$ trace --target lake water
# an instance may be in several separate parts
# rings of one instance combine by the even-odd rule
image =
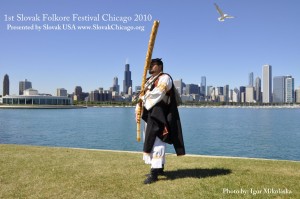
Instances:
[[[300,124],[299,119],[300,113],[300,109],[258,109],[236,108],[229,109],[223,108],[179,108],[183,131],[186,151],[189,154],[247,157],[292,160],[300,161]],[[18,144],[48,146],[54,146],[97,149],[121,150],[132,151],[142,151],[142,142],[136,142],[136,126],[134,112],[134,108],[88,108],[86,109],[57,110],[29,110],[31,109],[21,110],[16,109],[12,110],[0,109],[0,144]],[[167,145],[167,152],[174,153],[173,146]]]

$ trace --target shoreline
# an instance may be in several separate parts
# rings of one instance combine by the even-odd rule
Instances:
[[[251,106],[243,105],[245,106],[231,105],[226,105],[214,106],[210,105],[206,106],[205,105],[201,106],[196,106],[198,105],[193,106],[189,105],[183,105],[178,107],[181,108],[179,107],[186,108],[240,108],[257,109],[295,109],[300,108],[300,105],[290,105],[270,106]]]
[[[66,105],[20,105],[14,106],[16,105],[0,105],[0,109],[78,109],[87,108],[86,106],[82,106]]]
[[[98,151],[107,152],[122,153],[126,153],[143,154],[143,152],[141,151],[137,151],[119,150],[103,149],[83,148],[74,147],[54,146],[50,146],[36,145],[16,144],[10,144],[0,143],[0,146],[3,145],[17,146],[32,147],[36,147],[62,149],[82,150],[83,151]],[[300,160],[279,159],[266,158],[252,157],[232,156],[211,155],[191,154],[186,154],[183,156],[192,157],[197,157],[212,158],[231,159],[241,159],[252,160],[271,161],[284,161],[291,162],[300,163]],[[166,156],[178,156],[174,153],[166,153]]]
[[[94,108],[135,108],[135,106],[127,105],[123,106],[117,105],[104,105],[94,106],[96,105],[90,106],[70,105],[20,105],[0,105],[0,109],[73,109]],[[269,105],[263,106],[257,105],[259,106],[237,105],[220,105],[216,106],[210,105],[181,105],[177,107],[180,108],[212,108],[233,109],[300,109],[300,105],[273,105],[275,106]]]

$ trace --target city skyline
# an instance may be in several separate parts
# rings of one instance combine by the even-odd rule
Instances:
[[[297,17],[297,13],[300,2],[295,0],[279,0],[275,2],[254,0],[239,2],[227,0],[223,1],[217,0],[216,3],[225,10],[232,14],[236,18],[222,22],[217,21],[218,14],[211,0],[182,2],[178,0],[173,1],[173,7],[170,11],[168,2],[139,0],[134,0],[126,3],[89,0],[83,4],[82,2],[66,1],[67,6],[63,7],[56,1],[47,0],[42,2],[38,2],[31,0],[24,2],[16,0],[1,1],[0,31],[2,36],[0,40],[0,78],[6,74],[10,75],[10,94],[17,94],[18,82],[27,78],[32,81],[35,89],[42,93],[48,93],[55,95],[57,88],[65,88],[69,92],[74,90],[75,86],[81,85],[84,91],[89,92],[99,87],[109,88],[113,77],[117,77],[123,82],[123,69],[125,63],[130,63],[133,88],[140,85],[147,47],[153,20],[160,20],[160,24],[152,58],[158,57],[163,59],[165,72],[171,74],[174,80],[183,79],[186,84],[201,84],[201,77],[206,76],[206,85],[223,86],[228,85],[233,88],[248,84],[248,74],[253,72],[255,77],[262,77],[261,69],[262,65],[268,64],[273,66],[273,76],[281,76],[292,75],[295,79],[295,89],[300,86],[300,62],[298,58],[300,40],[298,36],[300,32]],[[43,14],[71,17],[75,14],[77,16],[91,16],[104,15],[106,21],[96,22],[85,21],[53,22],[33,22],[37,25],[56,25],[65,23],[75,25],[82,25],[115,23],[119,26],[144,26],[144,31],[97,31],[61,30],[27,31],[7,30],[7,25],[31,25],[33,21],[17,21],[18,17],[43,16]],[[118,16],[125,18],[131,17],[133,21],[125,22],[115,22]],[[134,22],[134,17],[141,17],[142,21]],[[111,19],[107,18],[110,13]]]
[[[293,89],[294,91],[299,88],[294,85],[295,79],[294,75],[285,75],[275,76],[271,74],[273,69],[271,65],[262,65],[262,76],[255,76],[253,72],[248,73],[248,84],[233,87],[228,84],[222,85],[211,85],[206,84],[206,76],[201,76],[201,83],[197,84],[192,82],[193,83],[187,83],[182,79],[174,79],[174,84],[177,89],[176,82],[180,81],[184,84],[198,87],[199,94],[207,94],[208,87],[216,88],[221,87],[227,88],[227,92],[230,90],[241,89],[241,87],[245,88],[252,86],[256,90],[260,84],[262,94],[264,90],[268,91],[269,95],[265,96],[266,99],[262,98],[262,101],[266,103],[274,102],[273,97],[277,97],[278,82],[276,86],[274,85],[278,78],[284,78],[284,80],[291,78],[293,83]],[[112,77],[112,84],[107,88],[100,86],[93,89],[89,91],[82,89],[80,85],[73,86],[75,87],[69,91],[70,90],[63,88],[69,94],[76,94],[79,86],[81,90],[80,92],[90,93],[98,89],[105,90],[118,91],[120,86],[118,83],[118,77]],[[130,68],[130,64],[125,64],[124,78],[123,82],[123,90],[122,93],[125,95],[128,93],[123,91],[125,90],[128,90],[128,85],[124,85],[124,83],[128,82],[133,83],[130,77],[131,73]],[[23,90],[26,88],[32,88],[32,83],[26,79],[23,81],[19,81],[19,95],[22,95]],[[7,73],[3,78],[3,89],[4,87],[4,82],[7,81],[8,75]],[[133,92],[135,92],[134,88],[140,85],[132,85],[131,88]],[[55,92],[54,97],[57,93],[57,90],[62,88],[55,88]],[[185,94],[180,91],[179,94]],[[255,85],[254,85],[254,76],[255,78]],[[9,93],[11,89],[9,86]],[[246,91],[240,91],[245,93]],[[50,92],[45,94],[51,94]],[[15,93],[10,95],[16,95]],[[250,82],[253,83],[251,86]],[[286,84],[285,82],[281,84]],[[194,90],[196,88],[191,88]],[[119,94],[121,94],[120,90]]]

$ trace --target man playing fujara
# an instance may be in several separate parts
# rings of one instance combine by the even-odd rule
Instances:
[[[159,59],[152,59],[149,71],[150,77],[145,85],[145,91],[141,93],[139,100],[143,101],[142,110],[142,118],[145,122],[143,156],[145,163],[151,165],[150,173],[144,182],[146,184],[152,183],[158,180],[158,175],[163,173],[165,161],[165,155],[166,143],[173,144],[177,155],[185,155],[185,150],[180,119],[177,107],[176,94],[175,88],[171,76],[163,72],[163,62]],[[137,104],[136,109],[136,120],[140,119],[137,116],[139,107]]]

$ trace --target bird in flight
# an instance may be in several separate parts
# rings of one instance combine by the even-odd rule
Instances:
[[[226,17],[227,18],[234,18],[234,17],[227,14],[224,14],[217,4],[215,2],[214,4],[217,10],[220,15],[221,16],[217,19],[220,21],[224,21]]]

